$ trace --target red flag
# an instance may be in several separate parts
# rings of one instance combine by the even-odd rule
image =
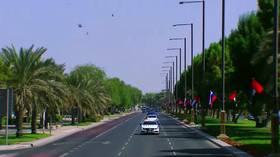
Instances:
[[[251,83],[251,88],[253,89],[259,94],[263,92],[263,86],[258,82],[254,79],[253,79]]]
[[[194,99],[198,102],[200,102],[200,98],[201,100],[200,96],[195,96]]]
[[[178,104],[182,106],[183,105],[183,101],[180,99],[178,102]]]
[[[234,91],[229,95],[229,100],[234,101],[235,101],[236,95],[237,97],[237,93],[238,92]]]

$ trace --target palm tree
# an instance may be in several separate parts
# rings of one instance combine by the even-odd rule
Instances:
[[[48,50],[42,47],[41,47],[34,50],[34,45],[27,49],[21,47],[18,53],[14,46],[10,46],[2,49],[1,57],[3,61],[9,68],[11,75],[9,87],[10,85],[14,90],[15,99],[15,103],[16,123],[17,131],[16,135],[21,137],[22,133],[23,119],[25,113],[27,109],[33,109],[33,114],[32,132],[36,134],[36,129],[37,103],[42,101],[41,95],[46,94],[51,95],[46,97],[49,98],[55,95],[55,93],[51,93],[50,87],[56,83],[55,79],[60,77],[56,71],[55,72],[54,63],[51,59],[45,60],[42,59],[43,54]]]
[[[69,101],[70,106],[72,106],[72,124],[74,124],[74,117],[75,113],[74,111],[76,108],[79,112],[79,120],[81,120],[87,116],[99,114],[103,114],[109,103],[107,102],[110,100],[105,89],[104,82],[105,77],[105,73],[103,71],[96,67],[92,65],[83,65],[85,66],[80,66],[78,67],[70,73],[67,77],[67,82],[68,88],[71,93],[71,98],[70,96],[68,103]]]

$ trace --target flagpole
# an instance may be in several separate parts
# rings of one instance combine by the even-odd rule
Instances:
[[[220,139],[225,139],[229,137],[226,135],[225,120],[226,116],[225,107],[225,0],[222,0],[222,105],[221,118],[221,122],[220,135],[217,137]]]
[[[274,22],[273,47],[273,58],[274,72],[273,83],[274,81],[273,90],[274,102],[273,109],[271,125],[272,135],[271,143],[272,147],[272,152],[276,154],[277,153],[279,153],[279,120],[278,114],[279,110],[278,97],[278,39],[279,41],[278,34],[279,16],[279,8],[278,0],[274,0]]]

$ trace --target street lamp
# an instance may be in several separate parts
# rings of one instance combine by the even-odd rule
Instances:
[[[221,121],[220,136],[219,134],[218,138],[223,139],[228,138],[227,134],[226,136],[225,120],[226,116],[225,107],[225,0],[222,0],[222,43],[221,41],[222,45],[222,106],[221,117]]]
[[[181,71],[182,73],[181,68],[181,57],[182,59],[181,52],[182,52],[181,48],[168,48],[167,51],[179,50],[179,75],[181,78]]]
[[[172,91],[171,81],[172,83],[171,78],[172,80],[170,73],[171,67],[169,66],[165,66],[161,68],[169,68],[169,70],[162,70],[162,72],[166,72],[169,79],[168,82],[168,88],[170,92],[172,92],[171,89]]]
[[[166,102],[165,107],[168,112],[169,110],[169,105],[171,102],[171,98],[169,93],[171,93],[170,89],[171,91],[169,77],[170,70],[162,70],[163,72],[159,74],[162,76],[164,75],[165,76],[166,86],[165,92]],[[170,68],[169,66],[168,68]]]
[[[178,83],[177,85],[178,80],[177,75],[178,77],[178,56],[167,56],[164,58],[176,58],[176,83],[173,85],[177,88],[174,88],[175,101],[175,105],[178,98]],[[176,107],[176,114],[178,110],[177,109],[177,104]],[[174,61],[173,63],[173,69],[174,67]],[[173,71],[174,73],[174,68]]]
[[[178,3],[181,4],[185,4],[198,3],[202,3],[202,48],[203,64],[203,68],[202,66],[203,71],[203,75],[202,75],[204,79],[205,67],[205,1],[203,0],[199,0],[201,1],[183,1]]]
[[[279,116],[278,114],[279,110],[278,97],[279,99],[278,90],[278,48],[279,50],[278,43],[279,39],[278,34],[279,16],[279,5],[278,0],[274,0],[274,22],[273,47],[273,66],[274,71],[273,82],[273,91],[274,101],[272,119],[271,125],[272,127],[272,138],[271,142],[272,146],[272,152],[276,154],[277,153],[279,152]]]
[[[171,38],[168,40],[183,40],[184,42],[184,71],[187,72],[186,56],[186,38]],[[187,96],[187,75],[185,75],[184,84],[184,97],[186,100]]]
[[[173,93],[174,95],[174,62],[168,62],[164,62],[164,64],[170,64],[171,63],[173,66],[162,66],[162,68],[167,68],[171,69],[167,71],[169,71],[169,85],[170,93],[169,100],[170,104],[172,104],[171,101],[171,93]],[[168,70],[163,70],[166,71]],[[172,77],[173,75],[173,79]]]
[[[184,40],[184,69],[186,72],[187,67],[186,62],[186,38],[171,38],[168,40]]]
[[[174,62],[164,62],[164,64],[172,64],[173,66],[162,66],[162,68],[170,68],[170,76],[169,74],[170,78],[172,91],[173,94],[174,92],[174,81],[175,79],[174,80],[175,76],[174,72],[175,74],[174,68]]]
[[[194,98],[194,71],[193,56],[194,56],[193,53],[194,49],[193,51],[193,23],[188,23],[186,24],[177,24],[173,25],[173,27],[184,26],[191,26],[191,65],[192,77],[191,81],[192,79],[191,84],[191,98],[193,102]],[[193,124],[194,126],[195,122],[194,124],[196,114],[194,109],[192,109],[192,113],[191,124]],[[185,78],[186,80],[186,77]]]
[[[176,80],[176,81],[175,85],[178,81],[178,76],[177,78],[178,74],[178,57],[176,56],[167,56],[164,58],[176,58],[176,63],[175,61],[176,65],[176,78],[175,76]]]
[[[191,97],[193,101],[194,95],[194,73],[193,58],[193,23],[188,23],[190,24],[177,24],[173,25],[174,27],[181,26],[191,26],[191,61],[192,75],[192,80],[191,89],[192,87],[191,93]]]
[[[202,81],[203,85],[202,83],[203,88],[205,91],[206,92],[202,93],[202,97],[207,98],[207,94],[205,89],[206,81],[207,81],[205,73],[206,69],[205,52],[205,0],[194,0],[192,1],[182,1],[178,3],[181,4],[189,4],[198,3],[202,4],[202,58],[203,62],[202,65]],[[205,114],[204,107],[202,107],[202,111],[201,109],[202,115],[201,124],[203,128],[205,125]]]

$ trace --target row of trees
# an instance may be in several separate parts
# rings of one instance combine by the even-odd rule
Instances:
[[[226,67],[225,71],[226,81],[226,92],[228,96],[233,91],[237,91],[237,110],[248,109],[257,120],[257,116],[261,115],[263,111],[267,112],[269,117],[272,101],[272,75],[273,71],[272,60],[272,38],[273,16],[273,0],[258,0],[259,7],[258,11],[249,13],[240,17],[237,29],[233,30],[226,40],[225,63]],[[221,64],[222,60],[221,53],[222,55],[222,50],[220,42],[218,43],[212,43],[209,48],[205,51],[206,67],[205,80],[202,76],[202,55],[200,54],[194,58],[194,62],[195,82],[194,88],[195,95],[201,96],[201,104],[203,108],[209,108],[209,90],[215,91],[215,92],[219,99],[214,106],[215,109],[221,109],[222,87],[221,89],[222,73]],[[179,82],[177,82],[176,89],[178,92],[178,98],[183,99],[185,94],[184,87],[184,81],[187,76],[187,95],[190,96],[191,82],[191,68],[190,68],[182,74]],[[254,101],[250,102],[250,98],[252,94],[250,84],[253,78],[257,80],[264,86],[264,93],[254,96]],[[227,99],[226,105],[227,109],[234,109],[234,104]]]
[[[72,123],[74,123],[76,118],[78,121],[82,121],[104,115],[104,114],[121,110],[126,110],[139,103],[142,94],[140,90],[125,83],[117,78],[108,78],[103,70],[95,66],[90,64],[78,66],[72,71],[69,73],[65,73],[65,65],[56,63],[51,57],[46,59],[42,56],[46,53],[47,49],[42,47],[35,49],[33,45],[29,48],[21,48],[18,52],[15,47],[9,47],[3,48],[0,54],[0,84],[1,88],[12,88],[14,92],[14,108],[16,120],[15,122],[17,129],[17,136],[23,135],[22,134],[23,121],[24,117],[31,117],[32,133],[37,133],[37,119],[40,118],[40,125],[47,124],[49,122],[56,118],[56,115],[72,115]],[[42,118],[44,114],[46,118]]]

